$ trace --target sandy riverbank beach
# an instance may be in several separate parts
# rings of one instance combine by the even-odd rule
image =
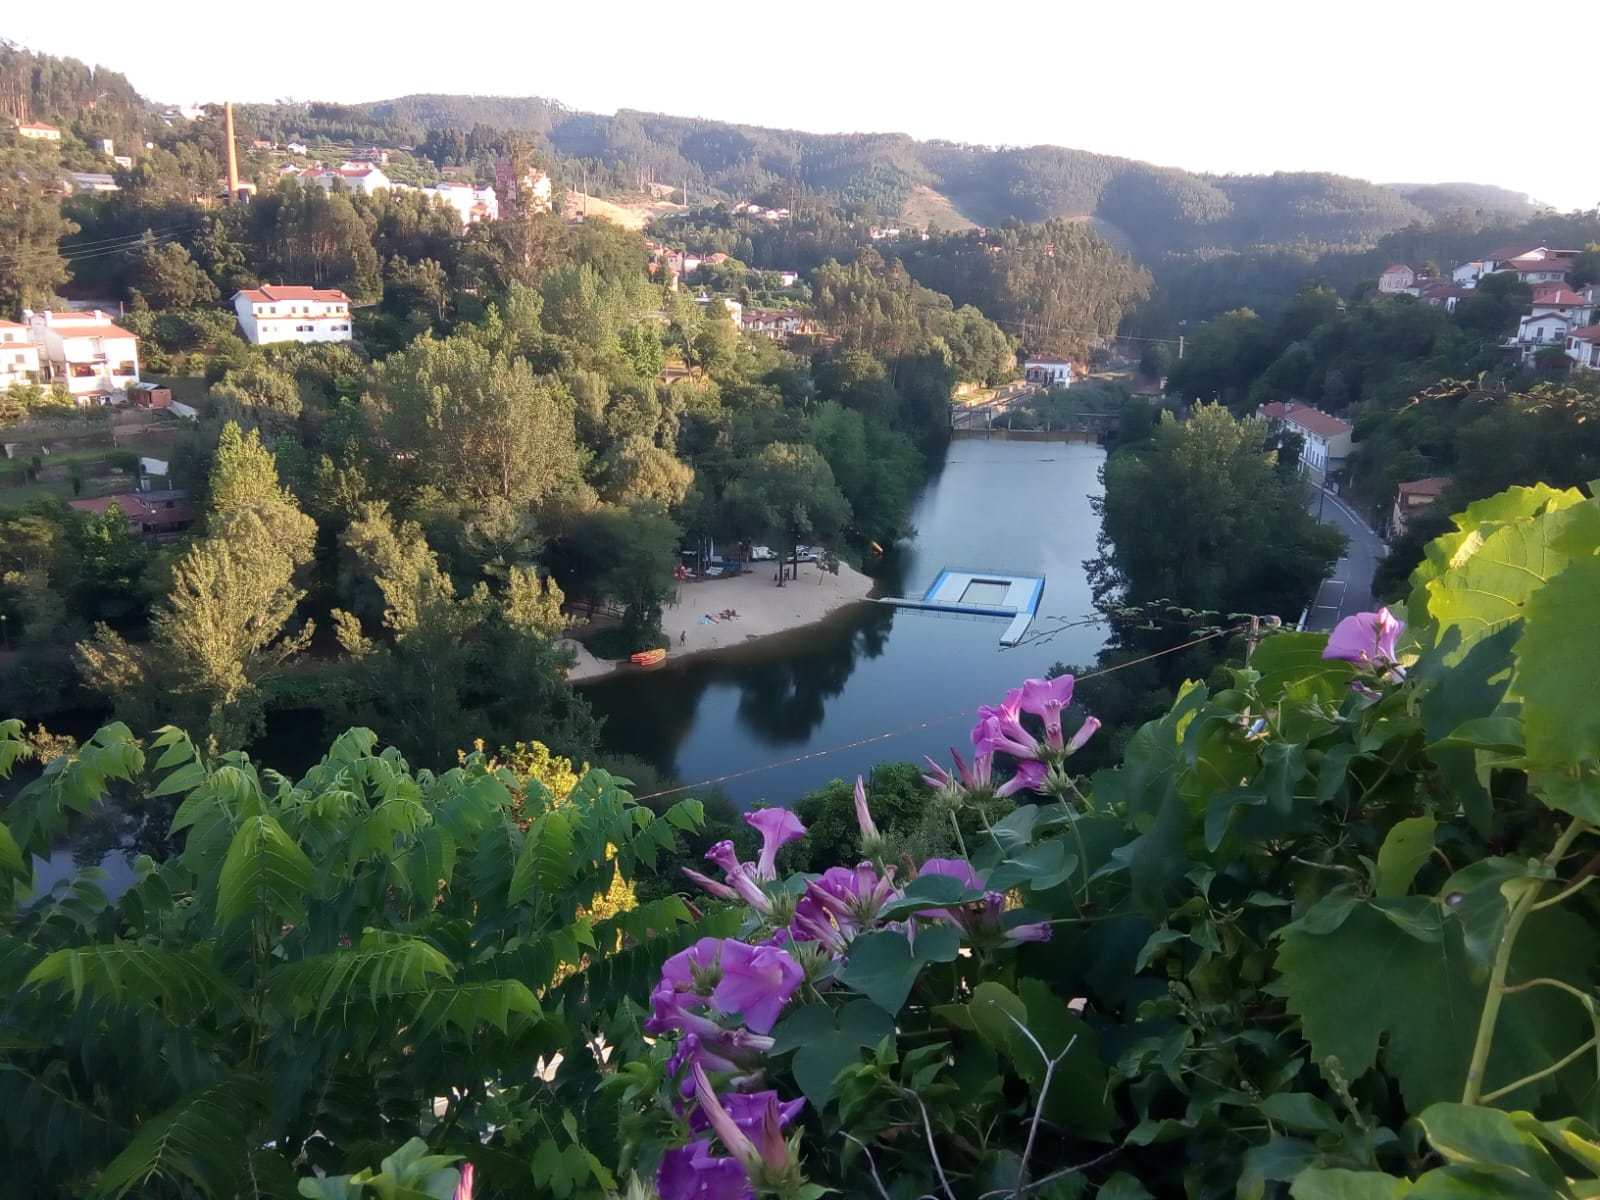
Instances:
[[[741,645],[750,640],[799,628],[819,621],[840,608],[867,599],[874,580],[841,562],[837,576],[825,572],[816,564],[800,564],[799,578],[780,587],[774,583],[775,563],[757,563],[750,574],[679,584],[677,604],[666,607],[662,621],[669,649],[669,664],[677,656]],[[577,642],[568,643],[576,647],[578,661],[568,677],[574,681],[600,677],[629,664],[597,659]],[[705,617],[716,617],[725,610],[736,610],[738,617],[702,623]]]

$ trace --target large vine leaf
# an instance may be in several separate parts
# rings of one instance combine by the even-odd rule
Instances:
[[[1334,894],[1284,933],[1276,964],[1289,1011],[1299,1016],[1316,1065],[1326,1073],[1328,1058],[1338,1059],[1339,1072],[1352,1081],[1380,1064],[1399,1084],[1408,1108],[1417,1112],[1431,1103],[1460,1099],[1485,993],[1485,976],[1467,954],[1460,922],[1444,920],[1439,906],[1419,909],[1419,898],[1353,904],[1339,917],[1349,898]],[[1553,989],[1540,988],[1505,997],[1486,1077],[1490,1089],[1533,1073],[1563,1057],[1593,1030],[1580,1006]],[[1572,914],[1555,910],[1539,913],[1524,926],[1512,960],[1511,979],[1567,976],[1595,959],[1595,938]],[[1593,1063],[1574,1063],[1562,1077],[1575,1098],[1593,1078]],[[1506,1103],[1531,1103],[1556,1084],[1550,1079],[1506,1097]],[[1584,987],[1583,976],[1567,981]]]
[[[1593,704],[1593,685],[1600,672],[1600,558],[1590,557],[1577,560],[1528,598],[1523,633],[1515,648],[1518,671],[1513,689],[1522,700],[1527,756],[1534,767],[1567,768],[1600,759],[1600,706]],[[1600,811],[1582,814],[1591,820],[1600,819]]]
[[[224,926],[251,915],[294,922],[304,910],[305,899],[312,886],[316,871],[305,854],[270,813],[246,817],[232,837],[220,872],[217,895],[217,916]]]

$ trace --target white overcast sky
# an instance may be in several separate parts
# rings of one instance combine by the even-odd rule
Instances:
[[[1592,106],[1568,102],[1583,91],[1503,7],[1484,0],[1274,0],[1123,0],[1089,5],[1077,0],[883,3],[866,0],[734,0],[723,3],[626,0],[337,0],[294,4],[173,0],[143,7],[120,0],[76,0],[70,21],[50,4],[7,3],[0,38],[123,71],[144,94],[163,101],[372,100],[419,92],[540,95],[592,112],[630,108],[816,131],[891,131],[984,144],[1057,144],[1212,173],[1329,170],[1384,182],[1473,181],[1507,186],[1564,209],[1600,205],[1600,169],[1584,126]]]

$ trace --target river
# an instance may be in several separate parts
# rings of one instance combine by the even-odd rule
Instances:
[[[883,565],[882,594],[917,596],[948,566],[1046,577],[1038,616],[1020,646],[1001,648],[1002,619],[952,616],[865,603],[835,615],[829,622],[714,655],[692,657],[650,673],[613,676],[583,686],[605,723],[606,748],[642,759],[678,784],[715,784],[743,808],[762,801],[785,805],[834,778],[849,778],[881,761],[918,761],[925,753],[947,762],[951,743],[965,751],[977,704],[998,702],[1006,689],[1058,662],[1090,662],[1103,644],[1082,563],[1096,554],[1098,521],[1090,507],[1105,452],[1088,444],[964,440],[951,443],[943,466],[924,488],[911,518],[916,537],[894,549]]]

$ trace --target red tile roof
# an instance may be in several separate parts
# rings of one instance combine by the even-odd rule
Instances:
[[[1540,248],[1523,246],[1503,247],[1492,251],[1485,255],[1483,261],[1501,263],[1520,257]]]
[[[1410,270],[1409,265],[1402,263],[1396,263],[1386,267],[1382,274],[1386,275],[1398,271]]]
[[[256,289],[246,289],[238,293],[254,304],[300,301],[314,301],[334,303],[348,303],[349,299],[342,291],[334,289],[317,289],[300,285],[272,285]]]
[[[1287,402],[1271,402],[1260,406],[1257,411],[1259,416],[1272,420],[1281,420],[1300,427],[1325,439],[1352,432],[1353,425],[1313,407],[1291,401]]]
[[[1597,324],[1573,330],[1567,335],[1571,338],[1588,342],[1600,343],[1600,324]]]
[[[1532,305],[1578,305],[1586,303],[1582,297],[1562,284],[1547,284],[1536,286],[1533,291]]]
[[[62,338],[89,337],[109,337],[136,338],[134,334],[117,326],[110,322],[70,323],[58,321],[48,327]]]
[[[1436,497],[1441,493],[1448,481],[1442,477],[1428,477],[1423,479],[1400,483],[1397,488],[1398,495],[1403,499],[1407,498]]]
[[[14,328],[23,329],[27,328],[25,325],[0,318],[0,328]]]
[[[56,127],[44,123],[36,122],[19,122],[16,128],[45,131],[60,132]]]

